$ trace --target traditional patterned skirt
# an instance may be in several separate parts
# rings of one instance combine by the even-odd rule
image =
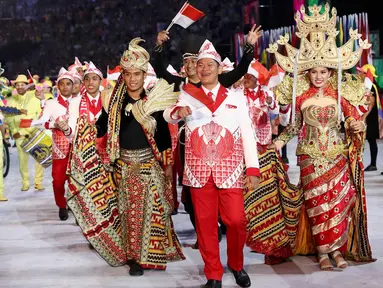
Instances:
[[[121,224],[121,235],[125,252],[128,260],[134,260],[144,268],[159,269],[165,269],[167,260],[177,260],[184,259],[179,242],[174,232],[171,215],[173,205],[171,186],[165,180],[164,173],[158,162],[154,157],[151,148],[146,149],[130,150],[121,149],[120,154],[120,158],[117,162],[113,176],[117,191],[118,207]]]
[[[304,194],[306,210],[308,215],[312,233],[318,253],[325,254],[338,250],[344,253],[346,252],[351,212],[356,200],[356,189],[350,174],[350,167],[347,159],[342,153],[332,162],[326,162],[315,163],[319,160],[308,157],[305,155],[301,157],[300,165],[301,169],[301,181]]]
[[[275,150],[271,149],[267,150],[263,149],[259,145],[259,159],[261,178],[259,187],[254,191],[246,191],[244,196],[245,202],[245,209],[247,220],[247,229],[248,231],[246,243],[254,252],[265,254],[267,256],[285,258],[292,256],[295,243],[299,220],[300,212],[303,201],[303,196],[301,191],[297,186],[290,184],[284,165],[280,157]]]
[[[169,212],[168,197],[172,195],[165,187],[162,171],[157,161],[151,160],[139,164],[129,165],[120,159],[114,174],[106,171],[96,147],[96,138],[97,132],[95,127],[87,122],[86,117],[82,117],[78,120],[68,167],[69,182],[68,187],[68,198],[67,202],[80,226],[84,236],[104,260],[113,267],[127,264],[129,259],[133,259],[131,252],[133,246],[129,245],[130,235],[134,235],[133,245],[137,250],[134,256],[146,267],[161,269],[165,269],[166,260],[173,260],[184,259],[179,242],[174,232]],[[134,222],[126,219],[126,215],[133,215]],[[132,181],[131,176],[135,179],[140,181]],[[132,234],[129,228],[135,229]],[[139,208],[134,210],[136,204]],[[141,231],[136,227],[142,227]],[[138,203],[139,198],[143,201]],[[142,190],[137,189],[138,185]],[[138,216],[134,216],[137,212]]]

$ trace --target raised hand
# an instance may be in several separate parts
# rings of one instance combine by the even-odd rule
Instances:
[[[159,32],[157,36],[156,45],[163,45],[163,43],[164,43],[170,39],[169,34],[170,33],[164,30],[160,32]]]
[[[254,46],[258,40],[263,34],[263,30],[260,30],[261,26],[256,27],[258,26],[255,23],[254,25],[247,35],[246,42],[251,45]]]

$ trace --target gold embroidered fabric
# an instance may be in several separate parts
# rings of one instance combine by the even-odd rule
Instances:
[[[140,100],[135,103],[132,108],[132,112],[135,118],[147,131],[153,135],[155,131],[157,123],[155,119],[150,115],[156,112],[164,110],[171,106],[175,104],[178,99],[179,92],[173,92],[174,88],[174,84],[169,85],[167,81],[163,79],[159,79],[148,95],[146,100]]]
[[[364,80],[358,75],[344,73],[342,77],[341,88],[342,97],[348,101],[352,105],[356,107],[366,104],[365,89]],[[281,83],[277,87],[276,92],[276,96],[279,103],[283,105],[292,104],[293,84],[293,77],[286,75]],[[297,80],[296,95],[297,97],[301,95],[310,88],[310,81],[307,74],[302,74],[297,76]],[[328,81],[331,86],[334,90],[337,90],[337,85],[338,77],[337,73],[333,73],[333,74]]]

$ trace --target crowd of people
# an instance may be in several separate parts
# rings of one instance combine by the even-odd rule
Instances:
[[[255,24],[246,36],[243,56],[237,67],[228,59],[222,59],[214,44],[205,37],[190,36],[183,45],[181,56],[172,55],[173,60],[183,63],[183,73],[167,69],[163,57],[170,50],[180,50],[181,38],[162,29],[154,38],[152,33],[135,30],[128,26],[124,37],[133,38],[128,45],[101,52],[111,58],[105,59],[97,52],[79,47],[74,54],[99,63],[81,61],[76,57],[74,62],[55,56],[48,68],[60,63],[56,84],[57,95],[52,96],[52,87],[46,78],[40,84],[37,76],[19,74],[12,82],[2,77],[2,86],[11,91],[0,103],[3,119],[16,142],[23,192],[29,192],[28,158],[31,153],[36,160],[34,188],[41,191],[44,167],[52,165],[52,187],[60,221],[68,220],[68,206],[91,246],[112,266],[129,265],[130,276],[142,276],[147,269],[165,270],[169,261],[185,259],[172,219],[178,207],[177,173],[182,183],[182,201],[196,231],[197,242],[193,247],[199,250],[204,262],[205,288],[221,288],[224,271],[220,258],[219,243],[225,233],[227,242],[228,267],[239,287],[251,287],[251,280],[244,268],[244,246],[264,255],[265,264],[276,265],[295,255],[317,254],[320,270],[329,271],[336,268],[345,269],[349,261],[374,262],[368,238],[362,154],[367,127],[365,120],[374,106],[366,79],[375,73],[372,65],[361,66],[357,75],[343,74],[340,69],[347,70],[355,66],[363,49],[370,49],[370,44],[363,41],[354,54],[330,55],[328,51],[339,51],[335,39],[335,24],[328,19],[324,26],[314,25],[329,18],[322,14],[330,12],[327,4],[323,12],[315,6],[299,20],[299,27],[316,36],[305,40],[325,49],[312,50],[303,40],[298,48],[291,46],[287,56],[280,54],[278,46],[287,44],[281,40],[268,48],[268,52],[276,55],[277,63],[268,70],[254,58],[254,48],[263,31]],[[79,9],[70,16],[73,25],[58,25],[55,33],[70,42],[70,37],[82,38],[84,29],[91,32],[95,41],[109,47],[123,34],[113,37],[110,32],[126,21],[138,22],[150,9],[129,16],[123,9],[110,9],[103,5],[99,8]],[[299,139],[296,150],[301,171],[299,186],[290,183],[285,164],[278,152],[296,135]],[[105,82],[101,66],[113,63],[118,54],[120,71],[117,80]],[[153,41],[153,51],[143,48],[143,38],[133,36],[142,36]],[[39,135],[49,130],[52,134],[50,148]],[[0,181],[0,201],[6,201],[3,185]],[[24,146],[33,141],[36,148],[27,152]],[[213,26],[209,36],[217,37]],[[353,33],[356,41],[361,34]],[[281,133],[279,125],[286,126]]]
[[[166,1],[166,5],[159,5],[154,1],[131,1],[119,0],[117,1],[71,1],[68,6],[68,1],[40,1],[29,9],[19,9],[25,13],[30,13],[30,18],[22,14],[14,13],[13,18],[2,20],[1,24],[3,32],[0,36],[0,42],[6,54],[2,53],[0,61],[6,65],[8,77],[15,77],[19,71],[25,71],[29,69],[34,73],[53,77],[62,64],[71,61],[71,55],[75,55],[84,60],[95,59],[96,63],[105,74],[107,65],[115,67],[118,63],[119,56],[126,49],[128,40],[138,36],[146,40],[145,46],[149,49],[155,45],[155,31],[160,31],[169,24],[180,8],[180,2],[173,0]],[[197,7],[209,15],[190,27],[190,31],[208,31],[206,38],[213,39],[222,39],[224,44],[231,44],[231,35],[240,28],[242,11],[240,3],[236,4],[230,1],[224,5],[219,1],[203,1]],[[172,31],[173,39],[170,45],[170,52],[167,56],[173,66],[179,67],[181,63],[171,60],[180,56],[179,48],[180,40],[185,33],[178,27],[174,27]],[[140,23],[140,25],[131,25],[131,23]],[[147,20],[141,23],[141,19]]]

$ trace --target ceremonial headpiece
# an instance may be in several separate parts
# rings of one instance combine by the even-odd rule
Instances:
[[[123,54],[120,61],[120,65],[122,69],[136,68],[141,70],[145,72],[147,72],[148,68],[148,65],[150,57],[149,53],[143,48],[141,46],[137,45],[144,40],[138,37],[133,39],[132,39],[130,43],[129,44],[129,48]]]
[[[226,57],[222,62],[223,70],[223,72],[229,72],[233,70],[234,70],[234,62],[231,62],[229,58]]]
[[[74,82],[74,80],[71,72],[67,71],[64,67],[62,67],[59,72],[59,74],[57,80],[57,84],[60,80],[64,79],[68,79],[73,82]]]
[[[281,36],[277,43],[270,44],[267,51],[275,54],[279,65],[287,72],[294,72],[294,66],[298,73],[316,67],[324,67],[336,69],[346,70],[355,66],[360,59],[363,49],[367,49],[371,47],[367,40],[362,40],[358,31],[350,28],[349,32],[350,38],[343,46],[337,48],[336,41],[336,36],[340,33],[336,29],[336,20],[337,12],[334,6],[331,11],[332,17],[329,16],[330,6],[326,3],[324,13],[320,13],[322,6],[313,5],[308,8],[312,15],[310,16],[306,14],[304,5],[301,6],[300,11],[302,15],[297,11],[295,18],[297,25],[297,30],[296,34],[300,41],[300,48],[298,49],[289,44],[289,35]],[[286,47],[287,56],[284,56],[278,52],[278,44]],[[359,48],[353,49],[355,40],[359,40]]]
[[[69,71],[72,75],[73,78],[78,78],[82,83],[83,78],[77,71],[76,69],[73,69]]]
[[[103,79],[103,75],[101,71],[96,67],[92,61],[90,61],[87,69],[84,74],[84,78],[85,76],[85,75],[93,73],[98,75],[101,79]]]
[[[315,67],[325,67],[338,70],[338,123],[340,127],[342,109],[341,108],[341,93],[342,70],[346,70],[354,67],[359,60],[364,49],[367,49],[371,47],[367,40],[362,40],[358,30],[349,29],[350,39],[343,45],[337,48],[336,41],[336,36],[340,33],[336,29],[336,20],[337,12],[334,6],[331,11],[332,17],[329,16],[330,6],[326,3],[324,13],[320,13],[322,6],[313,5],[308,8],[312,15],[310,16],[306,14],[304,5],[301,6],[300,11],[302,14],[302,20],[299,11],[295,14],[295,19],[297,23],[297,30],[296,34],[300,41],[300,45],[299,50],[288,43],[289,39],[288,34],[281,36],[277,43],[270,44],[267,52],[276,54],[276,59],[278,63],[285,71],[294,73],[292,97],[292,111],[295,111],[296,100],[297,74]],[[278,52],[278,45],[286,46],[287,56],[284,56]],[[359,47],[354,52],[354,44],[355,40],[359,40]],[[292,117],[292,124],[295,124],[295,117]]]
[[[198,60],[205,58],[207,58],[212,59],[216,61],[220,64],[222,63],[221,57],[217,52],[213,45],[209,40],[205,40],[199,51]]]
[[[72,70],[74,69],[81,68],[82,70],[83,66],[77,57],[75,57],[75,59],[74,64],[70,65],[68,68],[68,70]]]

